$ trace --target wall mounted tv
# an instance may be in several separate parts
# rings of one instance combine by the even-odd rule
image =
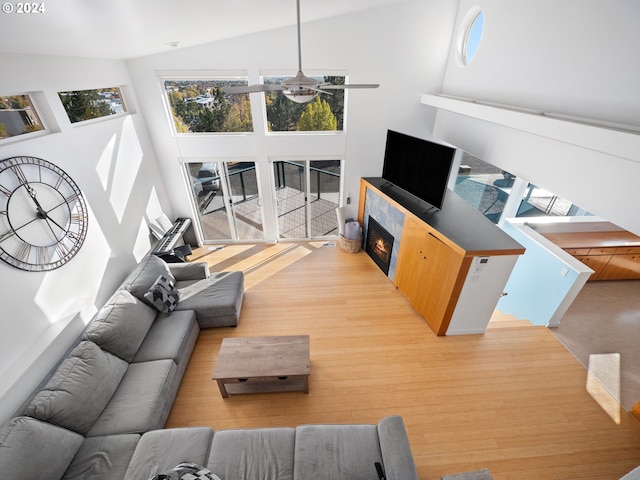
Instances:
[[[433,207],[441,209],[446,193],[448,181],[456,149],[451,147],[418,138],[394,131],[388,129],[382,176],[384,180],[409,193]]]

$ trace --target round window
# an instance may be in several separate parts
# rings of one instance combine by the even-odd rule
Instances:
[[[468,65],[471,61],[477,52],[482,35],[484,26],[484,14],[482,10],[478,9],[473,9],[467,16],[463,25],[463,33],[460,54],[463,65]]]

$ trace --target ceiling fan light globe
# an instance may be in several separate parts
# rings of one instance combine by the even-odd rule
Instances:
[[[319,92],[317,91],[304,88],[291,88],[293,89],[283,90],[282,93],[290,100],[297,103],[306,103],[314,99]]]

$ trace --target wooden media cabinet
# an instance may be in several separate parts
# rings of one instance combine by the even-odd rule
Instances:
[[[394,234],[394,255],[388,276],[437,335],[476,334],[484,332],[519,255],[525,253],[523,247],[452,191],[448,190],[442,210],[427,210],[424,203],[378,177],[361,179],[358,216],[366,238],[370,216]]]

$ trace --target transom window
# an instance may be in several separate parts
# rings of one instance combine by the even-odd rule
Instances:
[[[311,101],[307,103],[296,103],[290,100],[281,92],[277,91],[265,93],[265,103],[268,132],[344,131],[344,90],[332,90],[330,94],[320,93]],[[345,83],[345,76],[310,76],[319,82],[340,85]],[[263,76],[263,84],[276,85],[289,76],[282,76]]]
[[[81,90],[59,92],[58,94],[71,123],[75,123],[93,119],[126,113],[126,108],[120,88],[115,87],[97,89]]]
[[[44,129],[43,125],[33,104],[28,94],[17,94],[19,95],[3,96],[0,97],[0,141],[5,139],[39,131]]]
[[[195,79],[164,79],[163,84],[174,127],[175,132],[179,134],[188,133],[218,133],[253,132],[253,125],[249,94],[225,95],[221,89],[226,86],[248,86],[247,78],[229,77],[224,78]]]

